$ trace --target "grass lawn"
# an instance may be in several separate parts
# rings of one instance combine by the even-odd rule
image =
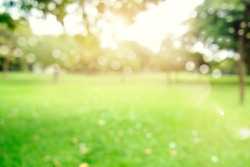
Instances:
[[[165,74],[149,75],[136,75],[125,78],[117,75],[107,76],[63,75],[57,84],[52,84],[50,76],[30,74],[12,73],[7,80],[0,78],[0,167],[80,167],[218,167],[250,167],[250,91],[246,90],[246,103],[239,107],[237,77],[229,76],[218,79],[201,79],[196,76],[191,77],[191,82],[184,82],[167,84]]]

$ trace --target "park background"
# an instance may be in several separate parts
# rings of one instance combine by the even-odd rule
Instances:
[[[205,166],[233,167],[238,166],[246,167],[250,165],[250,153],[248,147],[250,143],[250,103],[248,86],[250,81],[250,0],[189,0],[185,1],[177,0],[33,0],[1,0],[0,5],[0,84],[0,166],[6,167],[21,166],[69,166],[90,167],[157,166],[186,167]]]

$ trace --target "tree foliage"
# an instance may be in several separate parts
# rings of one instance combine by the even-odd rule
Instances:
[[[13,30],[15,27],[15,22],[11,17],[9,14],[5,13],[0,13],[0,23],[6,25],[8,28]]]
[[[247,63],[250,58],[249,50],[250,50],[250,0],[230,0],[226,2],[222,0],[205,0],[201,5],[197,7],[196,12],[197,12],[195,17],[189,20],[189,25],[190,23],[191,30],[188,34],[197,39],[202,41],[207,44],[217,44],[220,49],[228,49],[238,51],[239,47],[239,37],[242,36],[244,41],[244,46],[245,62]]]
[[[250,0],[228,0],[226,4],[223,0],[204,0],[203,4],[197,7],[196,11],[197,13],[196,17],[190,20],[192,27],[190,34],[194,36],[199,40],[207,44],[217,44],[220,49],[229,49],[234,50],[238,52],[240,56],[238,67],[240,90],[240,102],[242,103],[244,99],[244,86],[243,61],[247,68],[247,74],[250,74],[250,11]]]
[[[46,17],[50,14],[56,16],[57,20],[62,24],[64,24],[64,17],[68,15],[67,8],[71,5],[77,6],[77,12],[82,15],[82,23],[88,28],[90,23],[89,18],[88,8],[92,7],[97,11],[98,15],[95,19],[99,19],[106,11],[111,12],[116,15],[120,15],[130,22],[133,20],[133,16],[139,12],[146,9],[150,3],[156,3],[161,0],[109,0],[105,0],[101,1],[97,0],[49,0],[3,0],[1,9],[4,19],[2,19],[0,14],[0,23],[4,23],[10,25],[10,27],[13,27],[13,20],[14,22],[13,16],[17,12],[19,16],[14,16],[24,19],[28,19],[34,12],[39,13],[39,17]],[[17,19],[19,18],[14,18]]]

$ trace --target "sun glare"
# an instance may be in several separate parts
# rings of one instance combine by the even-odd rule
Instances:
[[[47,20],[41,19],[39,19],[35,17],[31,17],[29,20],[31,27],[32,31],[36,34],[45,34],[45,35],[49,34],[53,34],[58,35],[63,33],[63,28],[61,24],[56,21],[56,17],[52,15],[48,15],[46,19]]]
[[[192,11],[196,6],[202,2],[202,0],[182,1],[184,0],[169,0],[156,5],[150,5],[149,9],[137,15],[136,19],[134,24],[127,26],[124,30],[120,30],[117,36],[119,41],[126,40],[133,40],[139,42],[140,44],[149,48],[153,51],[158,52],[160,48],[162,40],[168,36],[180,36],[187,31],[187,27],[180,24],[190,16]]]
[[[126,31],[125,29],[126,25],[125,21],[120,17],[116,16],[109,12],[104,15],[104,19],[100,20],[97,25],[101,30],[100,38],[101,42],[101,47],[106,47],[115,48],[117,45],[118,40],[119,42],[119,35]]]
[[[191,15],[191,13],[195,6],[202,2],[202,0],[182,1],[184,0],[167,0],[169,1],[162,2],[156,5],[152,5],[145,11],[138,14],[135,18],[134,24],[130,25],[126,25],[125,21],[121,18],[109,12],[104,13],[104,19],[99,20],[96,25],[95,29],[100,29],[101,31],[99,35],[101,42],[101,47],[107,47],[114,48],[117,46],[117,42],[128,40],[136,41],[140,44],[151,49],[153,51],[158,52],[160,48],[162,40],[163,40],[168,36],[180,36],[187,31],[187,27],[180,24]],[[59,34],[63,33],[63,29],[61,25],[57,22],[53,16],[49,16],[45,21],[39,19],[31,18],[30,21],[32,28],[33,32],[37,34]],[[70,34],[82,33],[86,33],[86,29],[81,25],[77,24],[82,21],[74,12],[70,12],[70,13],[65,19],[65,30]],[[96,14],[90,6],[88,12],[92,13],[94,18]]]

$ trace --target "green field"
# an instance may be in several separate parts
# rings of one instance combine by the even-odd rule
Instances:
[[[178,82],[167,83],[165,74],[149,75],[135,75],[124,78],[118,75],[101,76],[71,75],[62,75],[57,84],[51,82],[51,76],[44,75],[12,73],[7,79],[0,78],[0,167],[79,167],[201,167],[250,167],[250,91],[247,90],[246,102],[243,106],[239,105],[238,94],[237,77],[229,76],[218,79],[212,79],[200,78],[196,76],[180,76],[175,78]]]

